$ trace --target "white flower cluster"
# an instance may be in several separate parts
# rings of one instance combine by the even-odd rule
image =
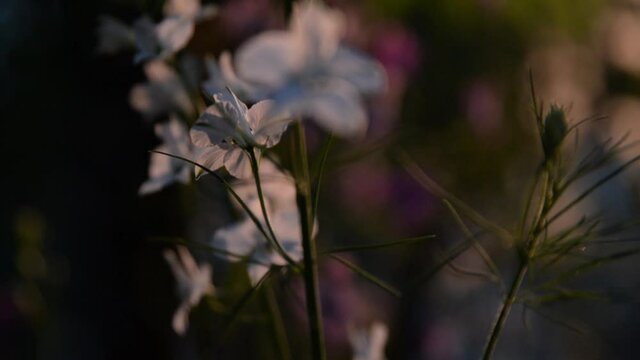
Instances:
[[[215,15],[216,9],[210,6],[201,6],[200,0],[167,0],[164,9],[165,18],[158,24],[143,16],[130,27],[112,18],[102,18],[99,29],[100,40],[98,51],[112,53],[128,48],[135,47],[134,61],[143,63],[148,83],[135,85],[130,94],[130,105],[150,121],[164,121],[156,124],[156,133],[163,143],[155,150],[195,162],[195,177],[223,168],[238,181],[232,187],[244,204],[241,208],[253,212],[241,218],[239,222],[218,230],[212,237],[212,246],[228,253],[228,260],[247,259],[249,278],[253,284],[258,283],[272,266],[282,266],[302,260],[301,227],[296,201],[296,184],[292,177],[262,156],[264,151],[277,145],[292,121],[312,120],[325,130],[345,138],[359,138],[366,133],[368,122],[362,97],[382,91],[386,85],[386,76],[380,63],[340,43],[345,31],[345,17],[340,13],[315,0],[296,3],[287,30],[264,32],[250,39],[237,50],[234,58],[227,51],[221,55],[218,62],[211,57],[203,59],[210,77],[201,85],[211,103],[206,109],[183,71],[175,71],[172,65],[179,64],[186,58],[185,47],[193,35],[196,23]],[[185,249],[179,247],[177,255],[168,251],[165,256],[177,278],[184,301],[177,311],[173,321],[175,332],[184,333],[189,311],[209,289],[211,268],[206,265],[198,267]],[[139,194],[149,194],[175,182],[188,183],[194,166],[187,162],[158,153],[152,153],[148,180],[140,186]],[[256,185],[258,175],[261,179],[261,200]]]

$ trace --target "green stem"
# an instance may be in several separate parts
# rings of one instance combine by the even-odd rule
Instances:
[[[295,124],[297,143],[297,150],[294,154],[298,155],[299,159],[299,165],[297,168],[299,172],[296,177],[296,188],[297,192],[296,197],[300,218],[304,259],[303,258],[304,268],[305,290],[311,340],[312,359],[317,360],[322,360],[326,359],[319,287],[318,278],[316,242],[312,234],[312,222],[310,217],[311,211],[311,196],[309,170],[307,156],[306,142],[303,125],[298,120]]]
[[[522,245],[524,248],[521,255],[519,268],[515,277],[509,289],[507,296],[499,309],[485,346],[482,359],[485,360],[491,359],[509,314],[517,298],[518,293],[522,285],[529,268],[530,260],[534,255],[537,249],[540,237],[540,231],[541,227],[545,222],[547,212],[549,208],[549,196],[551,177],[549,165],[547,163],[541,175],[543,179],[540,197],[538,204],[529,233],[522,238]]]
[[[297,268],[297,264],[287,253],[282,247],[280,243],[279,243],[271,225],[267,211],[263,193],[262,188],[257,158],[253,149],[249,149],[247,152],[249,156],[252,170],[255,179],[256,187],[257,192],[261,208],[265,223],[270,235],[271,242],[274,247],[278,252],[288,263],[291,267]]]
[[[522,284],[528,270],[528,261],[523,261],[515,278],[512,283],[507,296],[501,307],[498,311],[497,316],[494,322],[484,350],[482,359],[485,360],[491,359],[499,338],[503,329],[510,312],[516,300],[518,292]]]

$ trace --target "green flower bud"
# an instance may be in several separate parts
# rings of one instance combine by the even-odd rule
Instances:
[[[542,143],[546,160],[550,159],[555,154],[567,133],[568,129],[565,114],[562,108],[552,105],[544,120],[544,124],[542,136]]]

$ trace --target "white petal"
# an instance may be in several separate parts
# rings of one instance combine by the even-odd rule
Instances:
[[[242,221],[223,228],[215,232],[212,245],[216,248],[227,251],[234,255],[245,256],[251,253],[255,247],[257,243],[258,230],[255,224],[249,218]],[[223,256],[230,261],[236,261],[239,259],[234,256]]]
[[[184,335],[188,326],[189,319],[189,315],[190,307],[186,304],[181,304],[178,308],[174,314],[172,321],[172,326],[175,332],[179,335]]]
[[[253,105],[249,110],[247,115],[247,119],[251,127],[254,131],[253,133],[255,140],[255,142],[268,148],[277,144],[280,140],[282,135],[287,128],[291,120],[287,113],[276,114],[272,110],[275,104],[272,100],[264,100]]]
[[[296,47],[290,34],[282,31],[268,31],[254,37],[246,42],[238,49],[236,57],[236,68],[239,76],[243,79],[261,86],[266,86],[272,88],[277,88],[286,82],[290,76],[300,70],[303,56],[302,49]]]
[[[266,275],[269,270],[269,267],[260,264],[250,263],[247,268],[250,281],[253,286],[254,286]]]
[[[162,107],[158,106],[158,102],[153,98],[152,92],[149,86],[145,84],[135,84],[132,88],[129,94],[129,102],[133,109],[139,112],[148,117],[154,117],[158,115],[163,111]]]
[[[333,10],[318,2],[307,1],[295,7],[291,22],[291,30],[295,36],[299,38],[300,43],[305,49],[307,61],[315,61],[319,59],[328,60],[335,52],[338,46],[340,40],[345,30],[345,20],[343,14],[336,10]]]
[[[224,164],[224,157],[228,151],[216,146],[210,146],[203,150],[198,157],[196,162],[201,165],[212,171],[215,171],[221,168]],[[195,173],[196,177],[198,177],[205,173],[205,170],[198,166],[195,166]]]
[[[216,106],[222,111],[225,119],[230,120],[233,125],[236,132],[233,139],[240,140],[239,143],[243,143],[243,136],[250,136],[251,130],[247,120],[248,107],[241,101],[237,97],[229,88],[228,90],[222,92],[213,94],[213,98]]]
[[[176,52],[184,48],[193,35],[194,29],[194,22],[184,17],[170,17],[165,19],[156,26],[156,32],[159,43],[166,55]]]
[[[238,147],[234,147],[228,151],[225,155],[224,160],[224,165],[228,172],[233,176],[237,178],[242,179],[250,178],[252,175],[251,165],[250,160],[248,156],[243,150]]]
[[[189,276],[191,278],[198,273],[198,266],[195,260],[188,250],[185,246],[177,246],[177,253],[182,264],[186,272]]]
[[[167,0],[164,5],[163,9],[165,16],[180,16],[188,18],[195,18],[200,10],[200,0]]]
[[[185,283],[189,281],[189,276],[185,271],[176,253],[171,249],[165,249],[163,255],[165,259],[169,265],[175,278],[177,283],[180,284]]]
[[[250,101],[254,102],[259,100],[265,98],[268,92],[268,89],[259,86],[245,81],[237,76],[233,67],[233,63],[231,55],[228,51],[224,51],[220,56],[219,62],[220,67],[219,69],[224,83],[223,87],[228,86],[242,97]]]
[[[345,81],[334,79],[320,88],[309,88],[291,87],[279,92],[275,100],[278,105],[276,110],[287,110],[293,115],[310,117],[322,127],[338,136],[348,138],[360,138],[365,134],[368,124],[366,113],[357,91],[352,85]]]
[[[354,85],[360,93],[367,94],[374,94],[383,91],[387,85],[386,73],[381,64],[365,55],[341,45],[329,63],[330,71],[333,75],[343,79]]]
[[[213,145],[218,145],[222,144],[224,140],[235,137],[236,133],[235,125],[227,117],[223,116],[217,106],[213,105],[207,108],[190,131],[191,140],[193,144],[199,147],[205,147]]]

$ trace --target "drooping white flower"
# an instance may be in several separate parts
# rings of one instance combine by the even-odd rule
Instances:
[[[301,231],[298,212],[295,200],[295,180],[288,175],[281,172],[269,160],[263,159],[260,170],[262,188],[267,210],[267,215],[279,243],[290,258],[296,262],[302,259]],[[247,270],[251,281],[254,285],[266,274],[272,265],[281,266],[288,262],[274,249],[268,240],[251,219],[246,214],[243,220],[218,230],[214,235],[212,241],[213,247],[225,250],[234,255],[245,256],[249,257]],[[266,231],[265,221],[261,211],[255,181],[239,181],[233,185],[235,191],[256,216]],[[237,256],[225,256],[230,261],[238,261]]]
[[[384,350],[388,337],[388,329],[386,325],[380,322],[375,322],[367,329],[362,328],[358,329],[351,327],[348,328],[348,332],[349,340],[351,344],[353,353],[353,360],[385,360]]]
[[[167,186],[176,182],[180,183],[187,184],[191,181],[192,165],[184,161],[154,152],[155,153],[151,153],[148,174],[149,178],[139,187],[139,195],[145,195],[156,192]],[[191,145],[186,126],[175,117],[171,117],[169,121],[165,123],[159,123],[155,125],[155,133],[163,142],[153,150],[180,156],[189,159],[193,157]]]
[[[178,75],[166,64],[158,59],[145,64],[144,69],[146,75],[149,81],[143,84],[136,84],[131,90],[129,96],[129,100],[132,107],[147,118],[152,119],[173,112],[178,112],[190,116],[194,111],[187,91]]]
[[[213,171],[225,167],[230,174],[238,178],[246,178],[251,176],[251,167],[249,158],[245,151],[259,151],[259,148],[270,148],[278,143],[289,122],[289,117],[282,113],[279,114],[273,111],[274,102],[267,100],[254,104],[250,109],[231,92],[228,92],[213,94],[214,105],[209,106],[191,129],[191,138],[195,146],[203,148],[196,162]],[[196,167],[196,175],[202,174],[202,169]]]
[[[288,31],[267,31],[249,40],[238,49],[236,57],[236,74],[230,66],[221,66],[223,78],[234,80],[229,86],[238,86],[251,91],[254,98],[260,98],[266,94],[275,101],[275,111],[285,109],[295,116],[309,116],[326,129],[344,137],[358,136],[363,134],[367,127],[367,119],[361,96],[381,91],[386,83],[385,73],[381,65],[366,56],[339,44],[345,28],[345,20],[340,12],[330,9],[319,2],[307,1],[295,7]]]
[[[191,308],[197,305],[203,296],[208,295],[213,295],[215,290],[211,281],[212,269],[210,264],[204,264],[198,265],[185,246],[178,246],[176,251],[168,249],[164,251],[164,257],[168,263],[176,280],[178,294],[182,301],[178,308],[174,314],[172,322],[173,329],[180,335],[184,334],[188,326],[189,314]]]

